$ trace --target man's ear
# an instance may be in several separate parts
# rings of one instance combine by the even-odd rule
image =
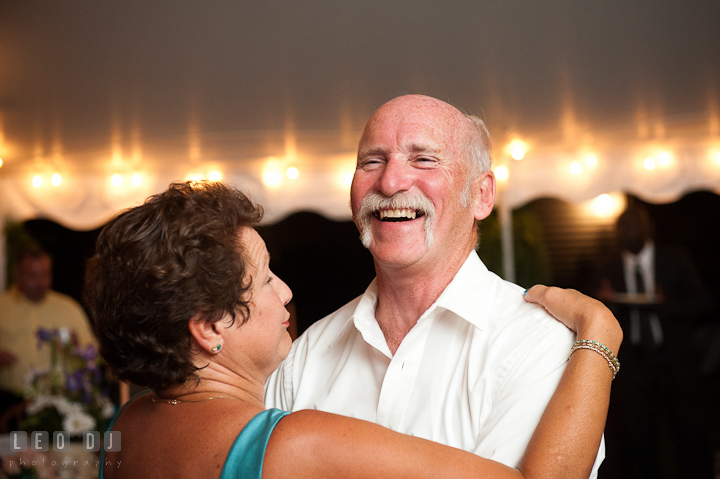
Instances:
[[[188,327],[191,335],[200,348],[209,354],[217,352],[222,348],[223,342],[223,338],[221,333],[222,321],[212,322],[204,320],[197,315],[188,321]]]
[[[473,200],[474,216],[477,221],[482,220],[489,216],[493,209],[496,190],[496,183],[493,171],[489,170],[482,173],[478,178],[474,180],[472,185],[473,191]]]

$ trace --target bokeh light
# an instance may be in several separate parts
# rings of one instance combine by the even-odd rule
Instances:
[[[658,155],[658,163],[661,165],[666,166],[670,164],[671,162],[671,157],[669,153],[667,152],[663,152]]]
[[[497,180],[501,182],[504,182],[508,180],[509,176],[509,171],[507,167],[502,165],[498,166],[494,169],[494,174]]]
[[[263,182],[266,186],[271,187],[276,187],[280,185],[282,181],[282,176],[281,172],[275,169],[266,169],[263,175]]]

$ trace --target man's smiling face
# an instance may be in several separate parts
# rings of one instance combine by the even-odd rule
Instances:
[[[366,126],[358,151],[358,163],[351,190],[351,203],[354,219],[365,245],[369,248],[377,262],[397,267],[408,266],[426,261],[440,261],[453,248],[457,248],[473,230],[474,218],[470,202],[469,178],[460,141],[468,126],[466,119],[459,111],[438,100],[419,96],[405,96],[387,103],[376,112]]]

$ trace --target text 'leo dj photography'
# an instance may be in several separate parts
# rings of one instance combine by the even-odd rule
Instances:
[[[34,452],[48,452],[51,446],[53,451],[60,452],[68,450],[70,443],[70,433],[63,431],[57,431],[52,433],[52,444],[50,441],[50,433],[47,431],[35,431],[30,434],[30,442],[28,445],[28,433],[25,431],[12,431],[10,434],[10,449],[13,453],[24,452],[29,448]],[[108,452],[119,452],[121,449],[121,433],[118,431],[108,431],[104,433],[104,440],[100,442],[100,432],[96,431],[84,431],[82,434],[82,447],[84,451],[91,452],[99,452],[101,447]]]

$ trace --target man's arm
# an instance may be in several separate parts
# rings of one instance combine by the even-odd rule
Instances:
[[[497,384],[492,388],[491,412],[484,421],[477,442],[476,453],[483,456],[514,466],[520,459],[544,410],[559,382],[567,362],[567,356],[574,338],[570,331],[558,325],[531,338],[515,343],[512,348],[504,348],[501,354],[504,360],[494,367],[498,373]]]
[[[503,372],[493,392],[492,409],[482,426],[475,451],[478,455],[504,463],[513,467],[517,466],[542,416],[560,381],[567,364],[570,349],[575,339],[574,333],[547,316],[543,321],[548,328],[539,328],[538,333],[528,340],[513,344],[513,349],[497,369]],[[604,446],[600,446],[591,477],[596,477],[598,468],[604,457]]]

